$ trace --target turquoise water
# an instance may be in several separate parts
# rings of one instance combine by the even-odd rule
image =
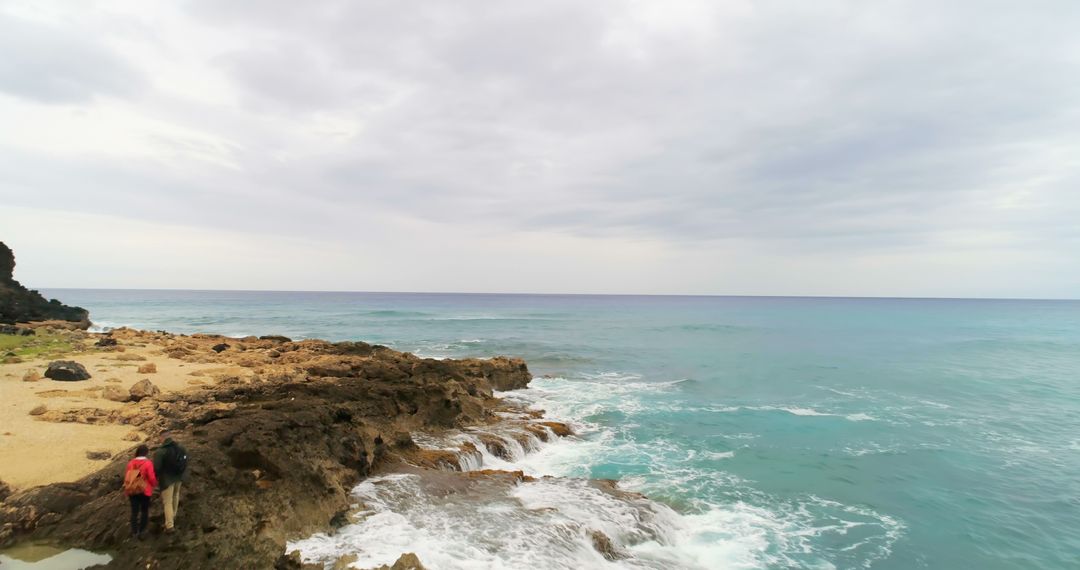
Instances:
[[[583,438],[546,459],[551,474],[614,479],[675,509],[689,524],[686,567],[839,568],[1080,568],[1080,302],[1040,301],[298,293],[55,290],[45,293],[87,308],[98,325],[237,335],[268,334],[376,342],[429,357],[516,355],[526,358],[537,379],[522,398],[578,425]]]

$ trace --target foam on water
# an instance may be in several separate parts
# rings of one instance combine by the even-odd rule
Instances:
[[[353,496],[366,508],[358,514],[359,522],[341,528],[333,536],[322,534],[288,544],[288,550],[299,550],[306,562],[329,563],[343,555],[356,553],[359,568],[391,563],[404,551],[415,552],[428,567],[444,570],[472,569],[578,569],[582,568],[669,569],[757,568],[768,543],[754,525],[754,513],[728,513],[686,517],[652,500],[619,498],[580,479],[550,479],[513,486],[493,486],[478,493],[435,494],[428,491],[418,475],[391,475],[370,479],[356,488]],[[608,561],[593,546],[592,532],[599,531],[608,537],[623,559]]]

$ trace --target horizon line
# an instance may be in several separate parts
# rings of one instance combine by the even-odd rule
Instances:
[[[269,289],[191,289],[169,288],[115,288],[93,287],[40,287],[39,290],[133,291],[185,292],[230,293],[305,293],[328,294],[386,294],[409,295],[458,295],[487,296],[524,296],[628,297],[749,298],[800,299],[835,299],[896,300],[1005,301],[1055,301],[1078,302],[1080,298],[1005,297],[959,297],[933,296],[843,295],[779,295],[757,294],[705,294],[683,293],[550,293],[522,292],[465,292],[443,291],[368,291],[346,290],[291,290]]]

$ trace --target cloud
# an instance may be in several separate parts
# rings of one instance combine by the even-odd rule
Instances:
[[[56,25],[49,25],[10,16],[0,13],[0,52],[6,55],[0,59],[0,91],[38,102],[75,104],[88,102],[97,95],[127,96],[138,92],[144,85],[143,77],[118,54],[79,30]]]
[[[470,264],[490,257],[506,243],[530,244],[529,255],[580,269],[587,243],[609,248],[613,260],[636,250],[672,278],[638,280],[641,290],[679,292],[776,291],[768,279],[786,280],[788,293],[829,292],[904,294],[895,280],[933,266],[928,282],[904,286],[927,295],[987,279],[986,259],[1028,260],[1046,282],[1015,282],[999,267],[1007,295],[1080,295],[1080,270],[1049,271],[1077,258],[1080,208],[1080,41],[1071,28],[1080,6],[1066,0],[1013,3],[711,2],[588,2],[429,4],[406,9],[394,2],[198,2],[153,7],[124,1],[79,4],[13,3],[0,25],[15,57],[0,65],[0,107],[0,151],[16,159],[0,165],[0,196],[8,204],[294,239],[317,238],[345,248],[374,240],[430,264],[436,256],[400,242],[425,238],[463,245],[454,255]],[[625,281],[587,271],[561,290],[627,290]],[[801,258],[832,269],[824,282],[808,279]],[[555,287],[542,277],[500,285],[513,290]],[[695,269],[674,269],[659,257],[695,263]],[[864,268],[897,265],[868,281]],[[756,283],[723,271],[732,262]]]

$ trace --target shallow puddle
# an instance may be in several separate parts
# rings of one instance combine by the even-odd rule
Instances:
[[[0,551],[0,567],[4,570],[81,570],[110,562],[113,558],[106,554],[100,554],[80,549],[65,549],[50,545],[28,543]]]

